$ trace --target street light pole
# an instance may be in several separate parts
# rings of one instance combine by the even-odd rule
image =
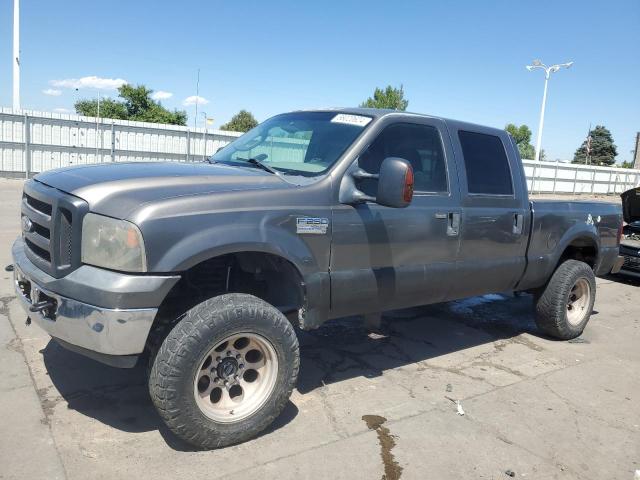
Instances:
[[[540,60],[534,60],[531,65],[526,66],[527,70],[531,71],[536,68],[540,68],[544,70],[545,74],[545,80],[543,96],[540,117],[539,126],[537,134],[535,161],[540,161],[542,136],[547,95],[549,78],[551,73],[554,73],[558,71],[562,68],[569,68],[574,62],[570,62],[548,66],[544,65]]]
[[[20,110],[20,51],[19,42],[20,38],[19,27],[19,0],[14,0],[13,19],[13,57],[12,61],[13,67],[13,110],[16,111]]]
[[[545,71],[545,79],[543,96],[541,109],[540,116],[539,125],[537,135],[536,148],[535,161],[540,161],[542,134],[544,121],[544,117],[546,105],[547,92],[548,88],[549,73]]]
[[[96,129],[95,147],[96,149],[96,162],[98,162],[99,152],[99,145],[98,140],[100,136],[100,131],[99,127],[100,119],[100,101],[101,99],[100,90],[98,90],[97,105]]]
[[[204,162],[206,158],[206,143],[207,123],[207,116],[206,112],[202,112],[203,118],[204,116],[203,135],[203,148],[202,161]]]

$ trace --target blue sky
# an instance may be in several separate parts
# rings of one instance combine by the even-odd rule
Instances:
[[[210,102],[202,107],[218,126],[241,108],[250,109],[259,120],[292,109],[334,106],[356,106],[378,86],[403,84],[410,110],[502,127],[509,122],[528,124],[536,136],[543,85],[542,71],[529,72],[523,67],[537,57],[547,64],[574,61],[573,68],[555,73],[550,82],[543,143],[549,159],[569,160],[587,133],[589,123],[609,126],[618,147],[618,161],[631,159],[635,133],[640,130],[640,1],[421,1],[319,1],[315,2],[255,1],[151,1],[21,0],[22,107],[37,110],[72,109],[75,99],[97,96],[96,88],[69,89],[78,82],[54,82],[92,77],[139,83],[173,95],[162,100],[165,107],[187,109],[193,126],[193,105],[183,106],[185,99],[196,94],[196,71],[200,68],[200,96]],[[12,0],[0,0],[0,106],[11,106],[11,40]],[[115,95],[108,87],[118,82],[100,81],[102,94]],[[87,79],[81,85],[97,84]]]

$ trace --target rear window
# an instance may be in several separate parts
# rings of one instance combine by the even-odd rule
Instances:
[[[503,144],[500,138],[496,136],[459,130],[458,134],[462,149],[467,176],[468,192],[474,194],[503,195],[513,195],[513,187],[510,168]]]

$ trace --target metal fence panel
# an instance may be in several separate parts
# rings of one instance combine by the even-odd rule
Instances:
[[[0,172],[26,175],[52,169],[74,165],[108,162],[145,161],[198,161],[214,153],[220,148],[237,138],[242,133],[177,126],[59,114],[47,112],[23,111],[16,112],[9,108],[1,108],[0,113]],[[529,191],[536,193],[615,194],[640,185],[640,170],[546,162],[523,160]],[[288,162],[303,162],[306,151],[307,142],[301,139],[287,138],[274,138],[269,146],[262,147],[254,154],[265,153],[272,156],[278,151],[278,156]]]
[[[25,167],[31,173],[73,165],[117,161],[190,161],[199,160],[214,153],[221,147],[236,139],[242,133],[179,126],[107,119],[31,111],[16,112],[8,108],[1,108],[0,113],[0,172],[26,172]]]
[[[618,194],[640,185],[640,170],[629,169],[614,167],[606,167],[556,162],[538,162],[531,160],[523,160],[523,163],[529,191],[533,193],[559,193],[582,194]]]

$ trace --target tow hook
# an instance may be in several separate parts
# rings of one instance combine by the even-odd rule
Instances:
[[[30,306],[29,309],[30,312],[41,312],[44,310],[55,307],[56,303],[52,300],[45,300],[36,303]]]

